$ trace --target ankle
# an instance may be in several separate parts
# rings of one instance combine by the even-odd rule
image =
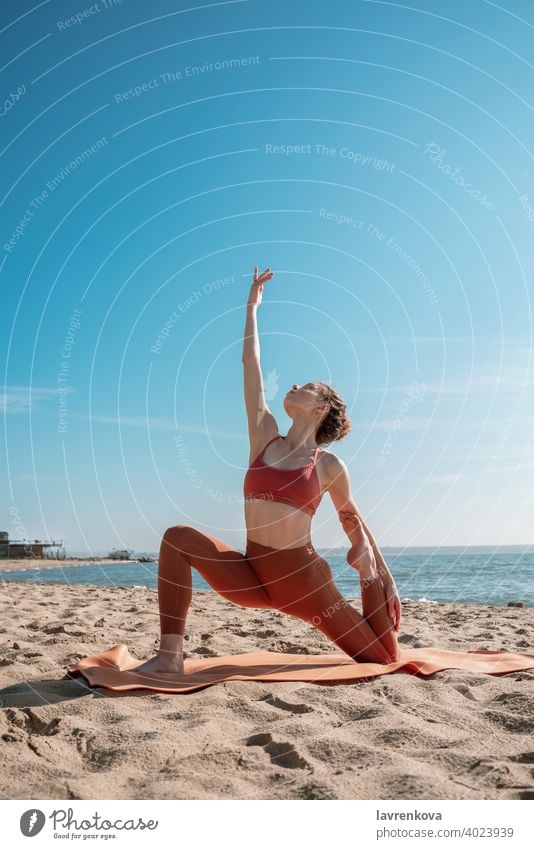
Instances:
[[[359,572],[361,582],[367,584],[371,583],[375,581],[379,578],[379,573],[375,566],[370,565],[362,568]]]
[[[183,643],[184,639],[183,635],[175,634],[162,634],[160,638],[160,646],[157,654],[167,659],[179,658],[183,656]]]

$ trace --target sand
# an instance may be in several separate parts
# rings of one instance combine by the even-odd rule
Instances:
[[[150,656],[158,642],[157,594],[153,590],[10,583],[2,585],[0,643],[1,798],[32,799],[534,799],[534,670],[498,677],[448,669],[426,680],[401,673],[348,685],[276,684],[229,682],[188,695],[155,694],[144,691],[125,694],[90,688],[82,677],[64,677],[68,664],[122,642],[140,659]],[[324,653],[340,651],[310,626],[276,611],[239,608],[211,592],[194,592],[185,649],[188,656],[206,657],[264,649],[290,653]],[[534,612],[527,608],[404,602],[400,644],[463,650],[476,649],[534,651]]]

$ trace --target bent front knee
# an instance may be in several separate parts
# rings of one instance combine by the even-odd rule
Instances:
[[[181,549],[187,541],[191,539],[195,531],[195,529],[187,525],[175,525],[167,528],[163,535],[162,542],[176,549]]]

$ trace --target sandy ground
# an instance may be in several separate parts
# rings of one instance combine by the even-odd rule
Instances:
[[[230,682],[188,695],[156,694],[144,691],[124,695],[89,687],[82,677],[65,677],[67,664],[123,641],[139,659],[152,655],[158,636],[157,593],[151,590],[11,583],[2,585],[0,643],[1,798],[26,799],[534,799],[534,670],[497,677],[448,669],[425,680],[403,673],[342,686]],[[264,649],[292,653],[326,653],[339,650],[309,625],[275,611],[239,608],[210,592],[195,592],[189,620],[186,654],[212,656]],[[534,612],[523,608],[404,602],[400,643],[462,650],[479,649],[534,651]]]
[[[80,557],[76,558],[67,558],[61,560],[42,558],[14,559],[4,559],[0,560],[0,571],[16,571],[32,569],[54,568],[91,563],[106,564],[122,564],[130,562],[136,562],[135,559],[131,560],[119,560],[101,557],[89,557],[83,558]]]

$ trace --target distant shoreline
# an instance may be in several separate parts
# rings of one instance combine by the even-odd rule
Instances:
[[[444,554],[452,556],[470,554],[470,555],[499,553],[500,554],[513,553],[534,554],[534,545],[529,544],[524,545],[446,546],[381,546],[380,548],[386,559],[393,556],[399,555],[407,557],[411,555],[433,555]],[[129,563],[146,562],[158,562],[158,555],[154,554],[153,560],[141,561],[135,557],[128,559],[113,559],[105,556],[93,555],[71,556],[64,559],[48,558],[33,558],[17,559],[9,558],[0,560],[0,572],[25,571],[35,569],[47,569],[76,566],[89,564],[102,565],[123,565]],[[317,552],[322,556],[336,556],[345,557],[349,549],[345,547],[316,547]],[[242,548],[237,548],[241,553],[245,553]]]
[[[60,559],[44,558],[10,559],[0,560],[0,572],[22,571],[34,569],[41,569],[66,567],[89,564],[96,565],[122,565],[126,563],[134,563],[139,562],[134,558],[125,560],[121,560],[91,556],[92,557],[80,557]]]

